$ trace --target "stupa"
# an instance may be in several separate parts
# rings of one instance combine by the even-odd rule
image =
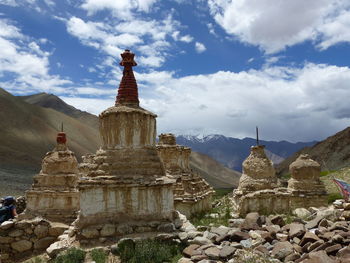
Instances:
[[[80,212],[75,224],[81,238],[91,239],[101,236],[114,236],[134,232],[140,232],[158,230],[167,225],[172,222],[174,214],[173,189],[174,180],[166,176],[164,167],[158,155],[156,147],[156,115],[144,109],[139,106],[138,90],[132,67],[137,65],[134,59],[134,54],[128,50],[121,54],[122,60],[119,64],[124,67],[122,80],[119,87],[115,105],[105,110],[99,115],[100,133],[102,140],[102,146],[95,154],[84,157],[84,161],[80,166],[82,177],[78,185],[80,193]]]
[[[315,207],[327,205],[327,194],[325,186],[320,179],[321,168],[320,164],[313,160],[306,154],[301,154],[294,162],[290,164],[289,169],[291,174],[291,178],[288,182],[288,188],[293,196],[293,200],[292,205],[294,207],[315,206]]]
[[[211,207],[211,203],[212,195],[214,192],[213,188],[209,186],[209,184],[197,174],[190,170],[189,159],[191,152],[191,148],[175,144],[177,143],[174,134],[168,133],[159,135],[159,141],[157,148],[159,154],[164,164],[167,174],[173,177],[176,181],[174,192],[174,201],[175,209],[188,217],[195,213],[209,210]]]
[[[42,162],[42,168],[38,175],[34,176],[34,182],[31,189],[26,192],[27,203],[25,213],[26,216],[41,216],[51,221],[59,222],[70,223],[76,219],[79,208],[79,195],[77,187],[78,177],[78,162],[73,152],[68,149],[66,135],[63,130],[57,134],[57,145],[53,150],[47,153]]]

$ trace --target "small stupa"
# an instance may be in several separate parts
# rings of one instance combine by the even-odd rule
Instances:
[[[26,215],[41,216],[51,221],[69,223],[76,219],[77,213],[79,209],[79,195],[77,187],[78,177],[78,162],[73,152],[68,149],[67,144],[67,139],[62,127],[61,132],[59,132],[56,139],[57,143],[56,147],[51,151],[47,153],[42,162],[42,167],[40,173],[34,176],[34,181],[31,189],[26,192],[26,197],[27,203],[25,213]]]
[[[324,183],[320,180],[320,176],[321,168],[320,164],[313,160],[306,154],[301,154],[294,162],[290,164],[289,169],[291,174],[291,178],[288,182],[288,188],[291,192],[294,197],[293,203],[293,207],[308,206],[327,206],[327,194],[326,189]]]
[[[137,65],[134,59],[134,54],[128,50],[121,54],[122,60],[119,64],[124,67],[122,80],[119,87],[115,105],[105,110],[99,115],[100,133],[102,140],[102,147],[95,154],[84,157],[84,162],[79,166],[83,176],[79,183],[80,199],[80,212],[75,225],[82,238],[90,239],[105,236],[111,236],[122,235],[127,233],[159,230],[163,226],[172,222],[174,214],[173,193],[174,180],[166,176],[164,167],[158,155],[156,147],[156,115],[144,109],[139,106],[138,90],[132,67]]]
[[[175,134],[168,133],[159,135],[159,141],[157,148],[159,154],[164,164],[167,174],[173,177],[176,181],[174,192],[174,201],[175,209],[188,217],[195,213],[206,211],[211,209],[211,203],[212,195],[214,192],[213,188],[202,178],[191,170],[189,164],[189,160],[191,152],[190,148],[176,144],[176,139],[174,135]]]

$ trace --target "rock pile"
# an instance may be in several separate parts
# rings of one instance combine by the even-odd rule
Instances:
[[[191,152],[191,148],[175,144],[177,143],[174,134],[168,133],[159,135],[159,141],[157,148],[160,157],[164,165],[167,174],[173,177],[176,181],[174,189],[174,205],[176,210],[188,217],[195,213],[209,210],[211,207],[211,197],[214,192],[213,188],[209,186],[209,184],[197,174],[192,171],[189,166],[189,159]]]
[[[258,262],[297,262],[308,263],[341,263],[350,262],[350,231],[349,222],[341,215],[342,211],[328,208],[321,209],[311,208],[309,210],[302,208],[294,210],[294,213],[300,216],[308,216],[310,220],[305,222],[303,218],[295,217],[293,221],[289,223],[280,215],[262,216],[255,212],[249,213],[244,219],[230,219],[230,227],[221,226],[219,227],[209,227],[203,232],[197,231],[190,231],[185,233],[181,233],[177,236],[181,241],[189,244],[183,251],[184,258],[180,259],[178,263],[207,262],[243,262],[242,257],[257,257],[261,260],[264,258],[268,261],[255,261]],[[350,204],[344,204],[345,209],[350,209]],[[343,214],[347,215],[348,210],[344,210]]]
[[[17,262],[21,259],[44,252],[52,243],[56,241],[58,236],[68,229],[68,225],[61,223],[54,223],[38,217],[30,220],[23,220],[5,221],[0,226],[0,261],[5,263],[8,262]]]

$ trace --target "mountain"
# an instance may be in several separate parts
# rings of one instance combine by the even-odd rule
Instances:
[[[242,163],[249,154],[251,145],[256,145],[256,140],[252,138],[237,139],[237,138],[226,137],[222,135],[210,135],[202,137],[187,135],[181,135],[176,138],[178,143],[192,148],[193,151],[199,152],[207,155],[223,164],[227,167],[237,171],[242,171]],[[279,163],[292,154],[305,147],[314,145],[317,142],[303,142],[293,143],[286,141],[274,142],[276,141],[266,141],[260,140],[260,144],[265,145],[266,152],[269,157],[275,164]]]
[[[63,113],[84,123],[97,129],[99,128],[98,118],[94,115],[84,111],[82,111],[66,103],[61,99],[53,94],[43,93],[40,93],[27,96],[18,96],[22,99],[28,103],[39,106],[53,109],[59,112]]]
[[[44,108],[36,105],[32,105],[13,95],[0,88],[0,176],[0,180],[6,184],[1,183],[2,187],[9,188],[12,186],[17,187],[22,184],[28,186],[32,181],[31,176],[40,169],[41,160],[45,155],[45,153],[53,149],[56,144],[56,136],[62,122],[64,123],[64,129],[67,134],[69,148],[79,157],[91,152],[95,152],[100,143],[98,130],[76,119],[62,113],[49,108]]]
[[[191,169],[201,175],[201,177],[205,179],[212,187],[217,188],[235,188],[238,186],[239,180],[241,173],[228,168],[224,166],[212,158],[204,154],[197,152],[192,151],[190,157],[190,165]],[[212,176],[214,173],[215,177]]]
[[[338,170],[345,167],[350,166],[350,127],[349,127],[341,131],[310,147],[306,147],[300,150],[285,160],[277,166],[277,172],[281,175],[289,173],[289,166],[300,154],[305,153],[309,154],[311,158],[318,162],[321,166],[321,170]]]

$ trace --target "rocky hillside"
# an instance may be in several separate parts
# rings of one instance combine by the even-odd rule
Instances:
[[[50,108],[63,113],[69,116],[79,120],[88,125],[98,129],[98,118],[94,115],[84,111],[82,111],[66,103],[61,99],[53,94],[43,93],[40,93],[27,96],[21,96],[20,98],[29,103],[32,104],[47,108]]]
[[[60,112],[51,109],[29,104],[20,98],[14,96],[0,88],[0,118],[1,122],[0,129],[0,181],[7,183],[0,186],[8,191],[11,186],[20,187],[23,191],[24,186],[28,187],[32,180],[31,175],[39,170],[42,159],[46,152],[52,149],[55,145],[56,136],[62,122],[64,123],[64,129],[68,137],[68,144],[71,150],[75,152],[78,157],[90,152],[95,152],[97,148],[100,144],[99,139],[99,135],[96,129],[78,120]]]
[[[207,155],[223,164],[227,167],[237,171],[242,171],[242,163],[247,156],[249,155],[251,146],[256,145],[256,140],[252,138],[237,139],[237,138],[226,137],[222,135],[211,135],[200,138],[196,136],[183,136],[181,135],[176,138],[178,143],[192,148],[193,150]],[[265,141],[261,140],[259,143],[266,146],[265,150],[268,157],[276,164],[282,162],[283,160],[297,151],[305,147],[314,145],[317,142],[303,142],[293,143],[286,141],[282,141],[278,142],[274,141]]]
[[[349,127],[331,136],[320,142],[311,147],[306,147],[297,152],[288,158],[277,166],[277,172],[281,175],[289,173],[289,166],[300,154],[305,153],[309,154],[311,158],[317,161],[321,166],[323,170],[338,170],[344,167],[350,166],[350,127]]]

